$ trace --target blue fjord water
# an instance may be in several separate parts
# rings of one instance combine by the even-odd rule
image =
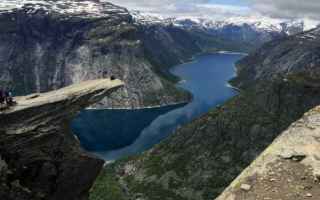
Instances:
[[[223,103],[238,93],[233,89],[228,87],[227,83],[235,74],[235,62],[244,56],[240,54],[211,54],[199,56],[192,62],[176,66],[172,68],[171,72],[181,78],[181,82],[176,85],[190,91],[193,95],[193,101],[189,104],[137,110],[87,110],[82,112],[74,121],[72,126],[74,131],[79,138],[83,147],[89,151],[108,161],[122,158],[128,156],[137,154],[151,148],[169,136],[176,128],[189,122],[202,115],[218,105]]]

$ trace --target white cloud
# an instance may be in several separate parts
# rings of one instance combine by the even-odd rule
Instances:
[[[281,18],[304,18],[315,19],[319,20],[320,18],[320,0],[246,0],[252,4],[252,8],[257,11],[265,15],[268,15],[272,17]]]
[[[320,0],[239,0],[239,2],[245,3],[247,6],[234,5],[226,4],[214,4],[212,0],[141,0],[137,1],[129,0],[108,0],[113,3],[135,10],[139,10],[150,14],[161,15],[167,17],[192,16],[193,17],[222,18],[240,16],[266,16],[274,18],[289,19],[297,19],[320,20]]]
[[[248,8],[240,6],[225,5],[209,3],[209,0],[142,0],[138,1],[126,0],[109,0],[113,3],[119,5],[124,6],[130,9],[143,11],[144,12],[161,15],[169,17],[189,16],[198,17],[219,18],[233,16],[243,15],[248,12]]]

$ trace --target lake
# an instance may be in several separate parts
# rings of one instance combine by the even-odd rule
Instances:
[[[226,101],[237,94],[235,90],[228,86],[228,80],[235,76],[235,63],[245,55],[233,53],[229,53],[217,54],[198,55],[193,62],[188,63],[176,66],[170,71],[182,80],[176,85],[190,91],[193,95],[193,100],[190,104],[170,106],[159,108],[152,108],[136,110],[87,110],[82,112],[74,121],[72,125],[73,131],[77,134],[83,148],[91,152],[108,161],[119,159],[128,156],[138,154],[153,147],[174,132],[174,130],[183,125],[206,113],[210,110]]]

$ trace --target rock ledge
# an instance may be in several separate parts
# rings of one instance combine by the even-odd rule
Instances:
[[[78,200],[82,200],[87,199],[88,191],[100,170],[103,164],[103,161],[88,155],[81,150],[78,140],[74,136],[69,128],[69,124],[73,117],[81,110],[109,95],[117,89],[123,86],[122,82],[118,80],[103,79],[88,81],[47,93],[35,94],[16,98],[18,104],[10,109],[0,111],[0,199],[13,200],[45,199]]]

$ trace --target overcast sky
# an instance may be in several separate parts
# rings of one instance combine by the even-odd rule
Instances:
[[[215,18],[245,15],[254,15],[261,14],[276,18],[303,18],[320,19],[320,0],[109,0],[114,3],[132,9],[139,10],[151,13],[169,16],[199,16]]]

